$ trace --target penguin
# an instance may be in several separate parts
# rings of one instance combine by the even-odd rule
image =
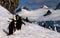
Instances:
[[[13,18],[8,27],[9,32],[8,35],[12,35],[15,28],[14,22],[15,20]]]
[[[24,24],[25,26],[25,24],[22,20],[21,16],[16,15],[16,20],[17,18],[16,23],[16,28],[17,30],[21,30],[22,24]]]

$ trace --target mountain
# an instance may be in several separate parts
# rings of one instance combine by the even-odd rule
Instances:
[[[60,9],[60,3],[58,3],[58,6],[57,4],[56,9]]]
[[[60,16],[59,18],[60,14],[60,12],[59,14],[60,10],[55,10],[47,8],[42,8],[34,10],[27,10],[22,8],[20,12],[18,12],[18,15],[22,16],[24,18],[29,17],[27,18],[31,21],[48,21],[52,20],[55,21],[60,20]],[[44,17],[44,16],[42,15],[47,14],[48,10],[50,10],[51,14],[49,12],[49,15],[48,15]]]
[[[49,9],[46,14],[42,16],[47,16],[51,14],[51,11]]]
[[[29,17],[27,18],[31,21],[39,21],[37,20],[41,18],[39,17],[41,17],[49,10],[45,8],[43,8],[35,10],[27,10],[22,8],[20,12],[18,12],[18,15],[22,16],[24,18]]]

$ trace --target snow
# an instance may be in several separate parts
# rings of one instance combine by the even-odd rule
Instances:
[[[35,24],[35,23],[28,23],[28,22],[24,22],[26,25],[22,24],[22,29],[21,30],[16,30],[16,32],[15,31],[13,35],[7,36],[6,33],[2,30],[5,29],[6,31],[8,31],[8,28],[7,28],[10,22],[7,22],[11,20],[9,18],[12,18],[14,16],[10,14],[9,11],[6,10],[5,8],[3,8],[2,6],[0,6],[0,38],[60,38],[60,33],[44,28],[38,25],[38,24]],[[43,12],[46,12],[47,10],[46,9],[40,9],[40,10],[35,11],[36,14],[35,15],[33,15],[34,14],[33,11],[31,11],[33,14],[32,14],[28,11],[28,14],[26,12],[24,13],[24,11],[22,11],[24,14],[26,13],[26,17],[29,13],[31,16],[35,16],[37,14],[39,16],[39,15],[41,16],[46,13],[44,13]],[[42,12],[41,13],[38,13],[38,12],[40,12],[40,10],[42,10]],[[2,10],[4,10],[2,11]],[[25,10],[26,11],[26,10]],[[37,11],[38,11],[38,12]],[[37,13],[36,13],[37,12]],[[43,13],[43,14],[42,13]],[[41,15],[42,14],[42,15]]]
[[[13,15],[11,13],[1,6],[0,7],[0,15],[3,17],[8,18],[12,18]],[[3,14],[4,14],[4,15],[3,16]]]
[[[43,7],[44,8],[48,8],[45,4]]]
[[[44,21],[52,21],[50,20],[55,21],[56,21],[60,20],[60,12],[59,14],[60,10],[54,10],[50,9],[50,10],[52,13],[50,15],[40,18]]]

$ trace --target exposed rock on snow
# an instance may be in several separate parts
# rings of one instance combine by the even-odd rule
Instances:
[[[49,9],[46,14],[42,16],[47,16],[51,14],[51,11]]]
[[[58,6],[57,4],[56,9],[60,9],[60,3],[58,3]]]

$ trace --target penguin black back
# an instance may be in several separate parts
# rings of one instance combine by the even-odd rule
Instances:
[[[17,19],[16,22],[16,27],[18,31],[20,29],[21,31],[22,22],[23,24],[21,17],[17,15],[16,18]]]
[[[13,33],[13,32],[15,28],[14,23],[14,18],[10,23],[8,27],[9,31],[9,34],[8,35],[14,34]]]

